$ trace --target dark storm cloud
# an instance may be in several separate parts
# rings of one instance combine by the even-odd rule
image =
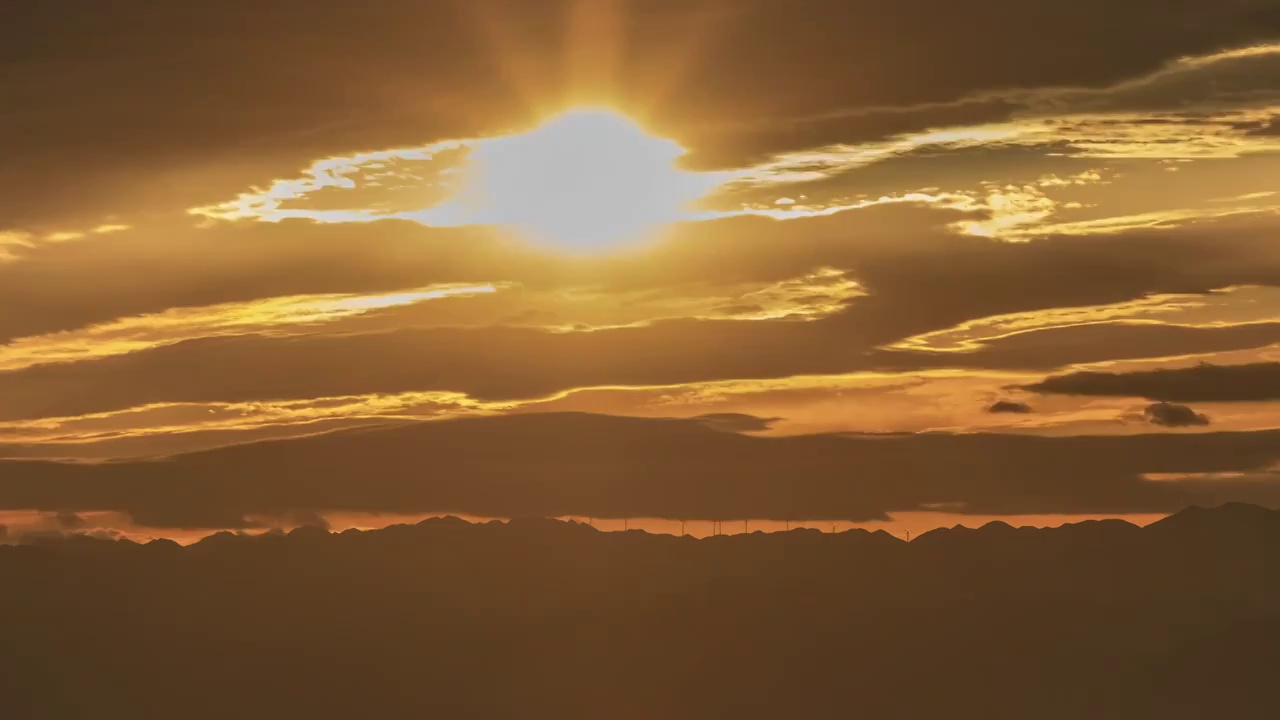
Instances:
[[[1138,397],[1167,402],[1242,402],[1280,400],[1280,363],[1261,363],[1225,366],[1203,363],[1193,367],[1120,373],[1094,372],[1080,372],[1054,376],[1026,388],[1037,392],[1073,395]]]
[[[1146,420],[1152,424],[1167,427],[1186,427],[1207,426],[1211,422],[1208,416],[1198,413],[1188,406],[1171,403],[1163,402],[1150,405],[1144,409],[1143,414]]]
[[[286,175],[315,158],[358,149],[400,146],[503,130],[577,94],[623,97],[648,110],[657,128],[706,138],[706,156],[730,161],[816,141],[908,131],[928,124],[990,117],[990,108],[967,97],[1012,88],[1103,86],[1153,71],[1169,60],[1280,35],[1280,16],[1273,4],[1254,0],[1134,0],[1119,6],[1108,0],[1088,0],[1070,5],[1000,0],[977,6],[939,1],[898,5],[848,0],[654,0],[641,4],[621,3],[618,41],[610,48],[593,27],[574,35],[571,19],[582,4],[568,0],[476,0],[465,3],[380,3],[357,10],[340,0],[235,0],[213,4],[131,0],[15,0],[7,4],[0,36],[0,153],[0,215],[14,227],[43,227],[140,209],[129,193],[178,207],[220,200],[251,185]],[[766,127],[760,138],[728,136],[736,147],[716,147],[714,131],[730,116]],[[579,77],[609,67],[593,87],[575,87]],[[575,42],[600,49],[575,54]]]
[[[646,326],[568,333],[523,327],[416,327],[391,313],[361,332],[359,323],[338,334],[282,338],[251,335],[199,340],[97,360],[0,373],[0,419],[79,414],[160,402],[242,401],[433,390],[464,392],[485,399],[528,398],[588,385],[649,385],[848,372],[864,369],[905,370],[934,367],[1051,369],[1072,363],[1258,347],[1280,341],[1280,325],[1267,323],[1205,328],[1111,323],[1020,333],[973,353],[923,353],[875,349],[905,338],[991,315],[1118,302],[1157,293],[1200,293],[1227,286],[1280,283],[1280,259],[1267,225],[1207,224],[1181,231],[1146,231],[1106,237],[1069,237],[1019,244],[955,235],[931,228],[931,219],[955,216],[905,208],[880,208],[824,218],[783,223],[746,218],[683,227],[672,241],[637,255],[574,266],[550,258],[493,267],[489,279],[537,282],[576,277],[586,286],[615,291],[662,288],[685,282],[727,283],[786,279],[826,266],[844,268],[868,290],[835,315],[814,322],[701,320],[658,321]],[[419,273],[425,282],[485,268],[476,246],[460,243],[441,245],[458,264],[409,266],[397,255],[361,263],[342,253],[311,255],[298,283],[321,282],[329,272],[338,288],[342,261],[371,270],[367,283]],[[89,302],[102,288],[87,289],[77,304],[40,291],[43,286],[30,278],[25,293],[0,284],[0,297],[30,311],[16,316],[17,323],[48,322],[47,314],[104,312]],[[204,293],[267,291],[275,280],[241,264],[236,282],[205,280]],[[174,303],[163,294],[187,291],[158,273],[123,274],[129,263],[120,260],[121,277],[137,278],[137,288],[158,287],[157,309]],[[106,295],[104,305],[123,301]]]
[[[303,511],[449,512],[491,516],[553,516],[569,514],[599,517],[870,519],[888,512],[948,503],[976,513],[1152,512],[1176,509],[1199,499],[1176,483],[1144,481],[1144,473],[1215,473],[1261,469],[1280,458],[1276,433],[1064,438],[982,435],[814,436],[763,438],[711,429],[701,421],[563,414],[514,416],[434,422],[391,429],[358,430],[308,438],[237,446],[160,461],[87,465],[0,461],[0,508],[64,511],[109,510],[129,513],[140,524],[170,527],[238,527],[246,515],[282,516]]]
[[[988,407],[986,412],[994,414],[1028,414],[1034,412],[1033,408],[1029,404],[1021,402],[1006,400],[999,400]]]

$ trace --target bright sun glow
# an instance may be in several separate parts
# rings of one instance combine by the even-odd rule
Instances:
[[[689,217],[688,206],[723,180],[714,174],[684,172],[676,168],[675,161],[686,151],[674,141],[653,137],[628,118],[609,110],[581,109],[556,116],[528,133],[485,140],[471,152],[467,183],[456,202],[475,221],[515,227],[534,240],[570,250],[603,250],[644,238],[660,226]]]

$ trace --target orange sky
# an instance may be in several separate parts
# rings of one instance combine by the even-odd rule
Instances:
[[[1280,453],[1231,464],[1223,447],[1262,442],[1280,427],[1280,81],[1280,25],[1255,2],[1084,2],[1085,10],[1001,0],[980,11],[939,3],[931,11],[831,0],[773,3],[756,0],[480,0],[464,3],[383,3],[352,17],[343,3],[286,1],[267,8],[165,6],[137,14],[85,2],[79,14],[30,5],[0,33],[0,386],[0,458],[115,460],[171,455],[385,424],[572,411],[638,418],[680,418],[761,440],[835,433],[1120,438],[1088,471],[1136,482],[1171,472],[1213,499],[1269,497]],[[1053,523],[1065,512],[1152,518],[1170,504],[1126,495],[1087,503],[1054,490],[1006,504],[1027,523]],[[60,527],[55,513],[119,512],[87,494],[32,508],[29,466],[0,462],[0,509],[43,517],[10,525]],[[1130,467],[1151,436],[1223,434],[1177,460]],[[940,520],[913,501],[881,508],[914,532]],[[1105,37],[1084,25],[1094,4],[1111,17]],[[338,492],[327,514],[360,511]],[[970,508],[974,522],[1003,514]]]

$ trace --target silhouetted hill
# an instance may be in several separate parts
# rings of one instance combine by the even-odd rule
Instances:
[[[469,418],[335,432],[309,437],[232,446],[159,460],[92,464],[0,460],[0,509],[60,511],[112,510],[130,514],[139,524],[175,528],[243,528],[249,516],[280,516],[297,512],[351,511],[449,513],[489,517],[547,516],[650,517],[681,519],[872,520],[893,512],[942,505],[985,514],[1171,512],[1188,505],[1240,500],[1280,506],[1280,476],[1173,481],[1147,479],[1147,474],[1248,473],[1280,461],[1280,432],[1110,437],[1039,437],[992,434],[863,436],[829,435],[758,437],[724,430],[725,417],[673,419],[562,413]],[[737,415],[733,427],[752,426]]]
[[[1145,529],[1121,522],[1088,522],[1051,529],[1013,528],[1003,523],[931,532],[908,544],[882,532],[821,533],[813,530],[705,538],[598,532],[587,525],[536,519],[475,525],[447,518],[376,531],[331,533],[316,527],[252,537],[223,532],[185,548],[164,540],[145,544],[71,536],[0,548],[0,637],[0,691],[6,718],[449,717],[497,718],[696,717],[767,718],[840,715],[877,718],[1271,718],[1280,710],[1272,675],[1280,659],[1280,512],[1232,504],[1214,509],[1192,508]]]

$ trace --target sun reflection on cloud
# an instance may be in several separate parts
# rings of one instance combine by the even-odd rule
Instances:
[[[278,180],[226,202],[188,210],[191,214],[213,220],[255,219],[271,222],[294,218],[324,223],[364,223],[387,219],[412,220],[431,227],[503,226],[534,242],[561,251],[613,250],[673,223],[752,215],[787,220],[826,216],[888,202],[906,202],[988,215],[953,224],[957,232],[1010,241],[1028,241],[1054,234],[1102,234],[1137,228],[1179,225],[1224,214],[1192,206],[1079,213],[1081,204],[1051,194],[1078,186],[1111,182],[1092,171],[1011,185],[984,181],[979,187],[887,192],[814,200],[785,186],[809,187],[852,179],[872,166],[910,156],[921,157],[971,151],[1025,151],[1028,156],[1122,162],[1176,163],[1267,156],[1280,150],[1280,137],[1260,131],[1280,115],[1277,95],[1256,79],[1280,53],[1273,43],[1178,59],[1147,75],[1101,88],[1054,87],[1004,92],[976,99],[1000,100],[1020,109],[988,122],[934,126],[869,140],[781,150],[763,160],[720,172],[692,172],[676,167],[687,149],[675,140],[654,136],[627,117],[607,108],[582,107],[550,116],[535,128],[494,136],[447,140],[417,147],[388,149],[317,160],[299,178]],[[1237,89],[1192,103],[1174,101],[1189,87],[1209,87],[1222,75],[1249,71]],[[768,193],[768,203],[737,203],[745,192]],[[1268,210],[1241,206],[1231,214]]]
[[[629,118],[608,109],[584,108],[557,115],[530,131],[498,137],[447,141],[417,148],[387,150],[320,160],[305,171],[303,178],[275,181],[269,188],[243,193],[233,201],[191,209],[188,213],[214,220],[256,219],[270,221],[299,218],[328,223],[367,222],[384,219],[408,219],[439,228],[473,225],[506,226],[538,242],[564,250],[605,250],[646,236],[666,224],[699,217],[691,205],[736,175],[728,172],[695,172],[678,169],[675,162],[687,151],[675,141],[652,136]],[[456,192],[441,202],[410,210],[388,210],[378,207],[327,208],[295,207],[300,200],[319,191],[380,188],[388,162],[433,162],[456,151],[456,164],[436,170],[440,173],[459,173],[463,178]]]

